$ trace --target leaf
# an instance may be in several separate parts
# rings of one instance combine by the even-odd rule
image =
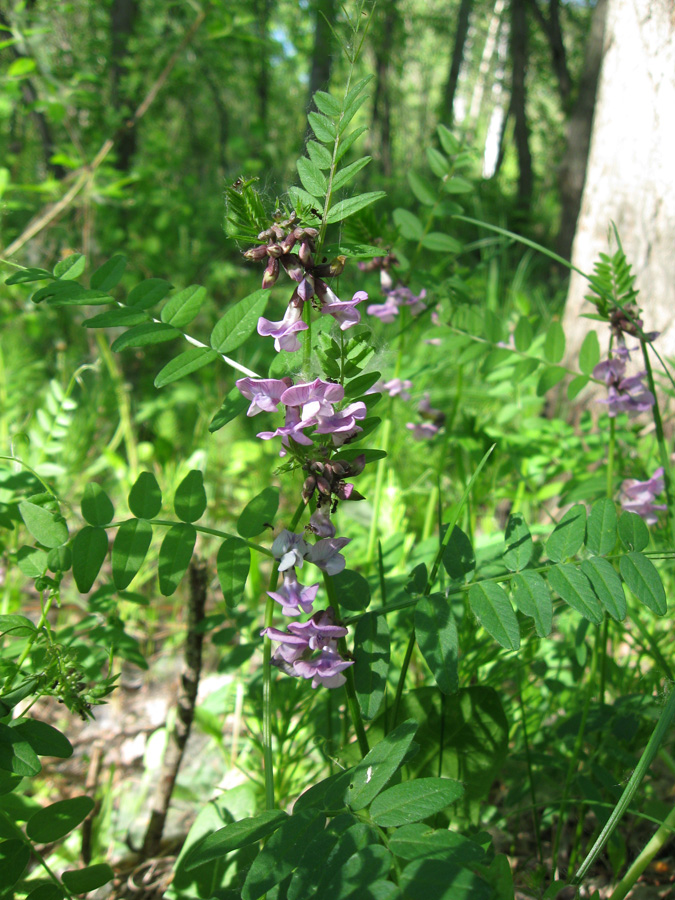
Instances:
[[[210,343],[214,350],[224,354],[232,351],[241,346],[256,329],[258,320],[264,311],[269,297],[269,290],[261,289],[242,299],[227,311],[223,317],[217,322],[211,334]]]
[[[108,535],[103,528],[96,526],[86,526],[79,531],[74,540],[72,549],[73,555],[73,574],[79,593],[88,593],[95,582],[108,551]]]
[[[378,713],[384,700],[390,659],[390,641],[389,628],[385,617],[366,613],[357,623],[354,633],[354,653],[355,663],[353,669],[356,695],[363,718],[367,721],[372,720]]]
[[[63,872],[62,877],[63,882],[68,889],[74,894],[80,894],[89,892],[98,889],[112,880],[115,876],[113,869],[106,863],[99,863],[77,870],[67,870]]]
[[[472,610],[485,630],[502,646],[508,650],[517,650],[520,645],[520,635],[518,621],[507,595],[500,585],[490,582],[473,584],[469,591],[469,602]]]
[[[116,352],[123,349],[147,346],[157,344],[176,339],[181,336],[181,332],[168,324],[149,322],[133,327],[116,339],[111,345],[111,349]]]
[[[172,526],[166,534],[160,549],[158,563],[158,574],[160,593],[164,596],[171,596],[176,590],[190,564],[192,557],[196,540],[196,531],[193,525],[183,523]]]
[[[333,577],[333,581],[339,600],[341,608],[353,612],[360,612],[368,608],[370,601],[370,588],[367,580],[360,573],[345,569]]]
[[[585,539],[586,527],[586,511],[583,504],[576,504],[563,515],[546,542],[546,553],[553,562],[560,562],[575,555],[581,547]]]
[[[340,101],[327,92],[317,91],[313,96],[314,103],[321,112],[329,116],[334,117],[339,116],[342,110]]]
[[[304,157],[297,160],[296,167],[303,186],[309,193],[317,197],[321,197],[326,193],[327,187],[327,181],[325,176],[319,167],[310,159]]]
[[[46,844],[59,840],[80,824],[95,807],[94,800],[86,796],[80,796],[56,802],[44,808],[40,809],[31,816],[26,824],[26,833],[29,838],[37,843]]]
[[[428,180],[419,175],[413,171],[408,171],[407,178],[413,193],[418,200],[423,204],[429,206],[435,205],[438,200],[437,193]]]
[[[34,291],[31,297],[31,301],[37,304],[44,301],[51,302],[62,302],[71,301],[81,296],[85,293],[85,289],[78,282],[56,280]],[[108,298],[109,302],[112,302],[112,298]]]
[[[149,314],[142,310],[136,310],[128,308],[117,307],[87,319],[83,323],[86,328],[128,327],[140,324],[149,321]]]
[[[524,615],[531,617],[534,621],[537,634],[541,637],[545,637],[552,631],[553,607],[549,590],[543,578],[536,572],[526,570],[515,576],[511,583],[514,601],[518,610]]]
[[[468,868],[437,858],[412,860],[405,868],[400,879],[399,886],[406,900],[494,900],[498,897],[503,898],[513,895],[513,891],[509,894],[505,891],[497,894],[493,887]]]
[[[162,278],[152,278],[144,281],[135,286],[129,293],[126,299],[126,305],[137,309],[144,310],[148,309],[165,297],[172,287],[171,283]],[[162,321],[167,321],[163,317]],[[177,324],[173,322],[169,324]]]
[[[250,551],[247,545],[237,537],[227,537],[221,545],[217,557],[217,574],[226,604],[232,607],[238,604],[243,595],[250,566]]]
[[[268,525],[273,523],[279,504],[279,490],[272,487],[266,487],[248,503],[237,520],[237,533],[245,538],[252,538],[262,533]]]
[[[514,331],[514,341],[516,349],[521,352],[526,352],[529,348],[533,339],[533,329],[528,317],[523,315],[519,320]]]
[[[335,127],[329,118],[321,114],[311,111],[308,115],[308,121],[316,137],[322,143],[330,143],[334,142],[337,132]]]
[[[462,245],[460,242],[448,235],[440,232],[430,232],[423,237],[421,241],[422,245],[427,249],[437,252],[456,254],[462,251]]]
[[[250,406],[250,401],[245,398],[241,393],[238,388],[234,387],[229,393],[225,399],[220,409],[214,416],[209,426],[209,432],[212,433],[223,427],[246,410]]]
[[[434,175],[440,178],[451,174],[452,168],[449,162],[441,152],[432,147],[426,147],[426,153],[430,168]]]
[[[118,254],[109,259],[92,274],[90,282],[91,288],[107,292],[117,285],[123,276],[126,266],[126,258],[122,255]]]
[[[34,547],[22,546],[17,553],[17,564],[22,573],[30,578],[36,578],[45,574],[48,567],[48,554],[44,551]]]
[[[113,545],[112,554],[112,570],[115,587],[119,590],[125,590],[139,571],[149,548],[152,537],[152,526],[146,520],[134,518],[121,523]]]
[[[73,253],[57,263],[54,269],[54,277],[67,280],[77,278],[84,272],[86,264],[86,259],[84,255],[79,253]]]
[[[289,196],[296,208],[305,207],[311,209],[315,209],[323,205],[321,200],[315,197],[305,190],[296,186],[292,186],[288,192]],[[321,214],[317,212],[311,214],[313,217],[313,221],[319,223]]]
[[[616,543],[617,533],[617,514],[614,502],[606,497],[593,504],[588,518],[586,544],[588,550],[595,555],[605,556],[613,551]]]
[[[154,475],[149,472],[141,472],[131,489],[128,498],[129,508],[133,515],[142,519],[152,519],[161,511],[162,500],[161,490]]]
[[[321,811],[314,809],[307,809],[285,819],[271,835],[249,869],[241,894],[242,900],[257,900],[292,872],[301,859],[308,841],[319,826],[323,827],[324,816]]]
[[[27,741],[37,755],[66,759],[71,757],[73,753],[73,747],[69,740],[59,730],[47,723],[39,720],[27,718],[20,718],[13,721],[12,726],[22,739]]]
[[[640,553],[632,551],[619,559],[619,567],[621,576],[637,599],[658,615],[665,615],[667,611],[667,604],[665,591],[658,572],[650,560]]]
[[[473,184],[468,180],[458,176],[453,177],[443,181],[442,185],[445,192],[453,195],[456,194],[469,193],[474,190]]]
[[[332,224],[340,222],[380,199],[386,196],[386,192],[380,191],[374,191],[365,193],[340,201],[331,208],[326,218],[327,224]]]
[[[34,267],[29,267],[21,269],[12,275],[5,280],[5,285],[12,285],[24,283],[29,283],[42,280],[53,279],[53,275],[46,270]]]
[[[539,379],[536,390],[537,396],[542,396],[546,393],[566,377],[567,373],[566,369],[555,366],[551,366],[544,369]]]
[[[185,860],[185,869],[189,871],[206,862],[222,858],[228,853],[262,840],[275,831],[289,817],[287,813],[281,810],[268,810],[260,813],[254,817],[248,817],[229,824],[210,834],[190,851]]]
[[[177,328],[183,328],[193,320],[199,312],[206,296],[206,290],[203,286],[191,285],[172,296],[162,308],[160,315],[161,321]]]
[[[59,547],[68,540],[68,529],[65,521],[59,513],[25,500],[19,503],[19,512],[28,530],[39,543],[48,548]]]
[[[431,830],[427,824],[412,824],[400,827],[389,839],[390,850],[400,859],[411,860],[438,857],[458,865],[471,865],[485,858],[485,850],[480,844],[460,834],[447,830]]]
[[[335,156],[337,162],[339,162],[342,158],[361,135],[367,132],[368,128],[364,125],[355,129],[347,135],[342,137]]]
[[[185,522],[191,523],[196,521],[204,514],[207,504],[207,499],[203,483],[203,473],[199,470],[191,470],[181,482],[176,490],[174,498],[174,509],[178,518]]]
[[[569,400],[573,400],[590,382],[590,378],[585,375],[581,375],[572,379],[568,385],[567,392],[567,396]]]
[[[392,900],[400,900],[400,892],[395,888],[393,895],[388,890],[386,894],[374,892],[373,885],[377,883],[382,884],[380,879],[388,875],[393,865],[393,857],[386,847],[376,841],[376,833],[372,829],[370,839],[364,846],[357,849],[345,859],[348,849],[341,855],[339,868],[328,871],[324,870],[316,892],[310,896],[332,898],[336,900]],[[338,850],[345,838],[341,836],[338,842]],[[388,887],[395,887],[390,882]]]
[[[458,526],[454,526],[452,534],[443,551],[442,562],[447,573],[453,581],[463,582],[474,572],[476,564],[475,555],[469,538]],[[443,526],[444,533],[447,526]]]
[[[33,635],[37,630],[31,620],[24,616],[20,615],[0,615],[0,636],[7,634],[13,637],[24,637]]]
[[[360,171],[373,159],[369,156],[365,156],[342,169],[335,175],[332,184],[332,190],[337,191],[346,185]]]
[[[593,370],[600,360],[600,347],[596,331],[589,331],[584,339],[579,352],[579,367],[582,373],[587,375],[591,375]]]
[[[417,602],[414,615],[415,633],[418,646],[439,688],[446,694],[452,694],[458,690],[458,656],[459,650],[457,628],[448,599],[442,594],[437,593],[427,597],[421,597]]]
[[[459,151],[461,146],[459,141],[445,125],[439,124],[437,127],[437,131],[443,151],[449,156],[455,156]]]
[[[176,381],[200,369],[218,358],[216,351],[200,347],[191,347],[167,363],[156,376],[154,383],[155,387],[160,388]]]
[[[596,595],[609,614],[617,621],[624,621],[627,610],[626,599],[620,579],[614,568],[607,560],[600,557],[594,557],[581,563],[581,569],[588,579]]]
[[[16,839],[0,841],[0,868],[2,872],[2,890],[5,897],[13,896],[9,891],[20,878],[27,866],[31,855],[31,848],[25,841]]]
[[[345,803],[354,811],[362,809],[369,805],[390,780],[402,764],[410,748],[418,726],[414,720],[409,719],[390,732],[385,738],[372,748],[359,764],[351,772],[344,799]]]
[[[515,513],[510,515],[505,534],[505,548],[503,554],[503,562],[510,571],[514,572],[525,568],[532,557],[533,549],[533,543],[529,529],[522,514]]]
[[[381,827],[395,827],[418,822],[440,812],[463,795],[464,789],[460,782],[451,779],[427,777],[414,779],[392,786],[375,798],[370,808],[370,814],[374,822]]]
[[[380,372],[375,371],[366,373],[358,376],[346,382],[344,386],[345,398],[351,399],[362,396],[382,377]]]
[[[403,238],[416,241],[420,240],[423,234],[423,225],[417,216],[405,209],[401,208],[394,209],[393,218],[394,222],[398,228],[400,233]]]
[[[53,307],[81,306],[98,305],[106,305],[114,302],[112,297],[106,292],[95,290],[87,290],[81,287],[77,282],[69,281],[54,282],[54,285],[64,285],[64,290],[57,293],[53,292],[46,299],[47,304]],[[37,302],[36,296],[38,292],[31,298]]]
[[[603,611],[600,603],[592,589],[589,581],[583,573],[575,566],[568,564],[561,564],[551,568],[547,574],[549,585],[562,599],[583,616],[594,624],[600,624],[603,619]]]
[[[642,551],[649,545],[649,532],[647,526],[638,514],[628,511],[624,511],[619,519],[618,526],[618,533],[622,544],[628,550]]]
[[[564,331],[559,321],[554,320],[550,326],[547,332],[544,344],[544,355],[547,360],[552,363],[560,363],[563,359],[565,353],[566,341]]]
[[[0,768],[15,775],[32,777],[40,772],[42,767],[37,755],[27,740],[19,732],[3,723],[0,723]]]
[[[332,155],[324,146],[314,141],[310,140],[307,144],[307,149],[310,159],[321,169],[330,169],[332,162]]]
[[[51,883],[45,883],[35,888],[27,895],[26,900],[63,900],[64,896],[64,893],[59,886]]]
[[[35,60],[31,58],[23,56],[17,57],[19,58],[14,59],[7,70],[7,77],[12,78],[20,78],[27,75],[35,70],[36,66]]]
[[[81,503],[81,509],[83,517],[90,525],[99,526],[104,526],[110,523],[114,516],[114,507],[107,494],[100,485],[95,482],[91,482],[86,485]]]

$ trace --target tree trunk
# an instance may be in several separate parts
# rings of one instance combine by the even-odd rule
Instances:
[[[511,0],[511,36],[512,82],[512,106],[514,118],[514,136],[517,150],[519,170],[518,185],[518,207],[525,212],[530,208],[533,186],[532,160],[529,144],[530,133],[526,110],[526,74],[528,51],[528,27],[525,0]]]
[[[385,12],[380,35],[376,38],[375,51],[375,62],[376,78],[373,102],[372,123],[373,134],[379,136],[379,157],[382,173],[386,176],[390,176],[392,172],[391,137],[391,59],[394,33],[397,15],[396,0],[389,0],[385,7]]]
[[[661,331],[657,346],[664,355],[675,355],[675,165],[675,12],[672,0],[608,0],[605,47],[595,112],[587,175],[573,249],[573,264],[589,274],[600,252],[608,251],[608,228],[615,222],[625,253],[637,276],[638,300],[644,311],[645,331]],[[587,331],[596,324],[579,317],[593,308],[583,299],[588,290],[586,281],[575,273],[571,277],[564,322],[570,358],[574,358]]]
[[[559,17],[559,0],[549,0],[549,16],[547,20],[539,7],[537,0],[529,0],[531,9],[545,34],[550,45],[552,67],[557,79],[563,109],[568,111],[571,92],[571,79],[567,63],[567,59]]]
[[[271,4],[271,0],[256,0],[255,6],[258,20],[258,36],[260,40],[260,44],[256,54],[258,58],[256,85],[259,105],[259,113],[261,124],[261,130],[263,134],[267,134],[267,127],[269,104],[269,65],[268,42],[268,27]]]
[[[505,0],[495,0],[493,11],[488,26],[488,30],[477,77],[472,94],[468,115],[468,125],[471,132],[475,129],[480,113],[487,80],[496,46],[501,19],[505,4]]]
[[[128,51],[128,41],[133,32],[135,19],[138,11],[137,0],[113,0],[111,8],[111,102],[114,109],[125,110],[127,117],[131,116],[131,98],[126,97],[122,79],[126,71],[126,59]],[[116,150],[116,168],[124,172],[129,172],[136,149],[136,131],[131,128],[123,128],[120,132]]]
[[[469,25],[471,11],[473,0],[461,0],[460,7],[457,18],[454,42],[447,79],[443,95],[440,112],[440,119],[448,128],[452,128],[454,115],[454,103],[460,71],[464,56],[464,52]]]
[[[314,35],[314,41],[309,80],[309,103],[317,90],[328,90],[332,65],[331,45],[332,35],[329,23],[333,24],[335,17],[335,0],[315,0],[314,12],[315,16]]]
[[[586,175],[597,89],[603,53],[607,0],[597,0],[585,49],[584,63],[576,100],[568,122],[566,150],[559,169],[559,184],[562,210],[556,249],[559,255],[566,259],[570,258]]]

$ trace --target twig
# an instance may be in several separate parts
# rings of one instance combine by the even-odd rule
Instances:
[[[10,257],[22,247],[32,238],[46,228],[63,210],[67,208],[104,161],[124,131],[133,129],[148,109],[165,83],[176,64],[182,52],[206,17],[206,13],[202,9],[197,16],[166,65],[132,116],[112,138],[106,139],[90,163],[73,173],[74,183],[62,198],[41,212],[13,242],[0,254],[0,260]]]
[[[165,752],[159,780],[151,806],[151,812],[143,843],[142,853],[145,858],[157,855],[178,773],[193,721],[202,662],[202,647],[204,635],[198,628],[204,617],[207,581],[206,566],[198,561],[190,564],[190,589],[184,671],[182,677],[182,689],[177,706],[177,718]]]

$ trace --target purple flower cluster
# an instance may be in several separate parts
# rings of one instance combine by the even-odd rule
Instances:
[[[619,346],[608,358],[596,365],[593,371],[593,378],[604,381],[608,388],[608,396],[598,401],[607,405],[609,417],[613,417],[622,412],[635,414],[649,410],[655,403],[654,395],[644,384],[642,380],[646,374],[644,370],[635,375],[626,377],[626,363],[630,356],[628,349],[624,346]]]
[[[423,301],[426,297],[426,292],[424,288],[417,297],[408,287],[399,284],[396,288],[385,289],[385,302],[381,304],[372,304],[367,307],[368,314],[377,316],[384,323],[393,322],[398,315],[400,308],[407,306],[413,316],[417,316],[426,309],[426,305]]]
[[[325,610],[315,613],[305,622],[291,622],[286,632],[269,626],[260,633],[278,644],[272,656],[273,664],[289,675],[312,680],[312,687],[316,688],[320,685],[331,688],[340,687],[346,680],[343,671],[354,663],[340,657],[337,641],[348,634],[346,627],[336,624],[332,606]],[[331,576],[345,569],[346,562],[340,551],[349,542],[350,538],[336,538],[332,535],[319,540],[314,544],[309,544],[302,535],[283,530],[272,544],[272,553],[279,562],[279,570],[284,576],[282,588],[267,595],[281,605],[283,614],[293,618],[311,612],[319,584],[304,586],[297,579],[296,568],[301,568],[306,560]],[[328,516],[315,513],[312,518],[316,529],[320,527],[319,518],[332,527]]]
[[[399,396],[401,400],[406,401],[410,399],[409,391],[412,387],[412,381],[405,379],[403,380],[395,378],[385,382],[377,381],[365,394],[378,393],[386,393],[391,397]]]
[[[317,435],[331,435],[334,446],[340,446],[351,439],[363,429],[356,422],[365,419],[367,409],[362,401],[353,402],[339,411],[334,406],[345,398],[343,385],[323,381],[317,377],[314,382],[294,385],[290,379],[252,379],[247,377],[237,381],[236,385],[243,396],[252,401],[247,414],[253,416],[264,410],[269,412],[277,410],[280,404],[285,407],[285,424],[274,431],[264,431],[257,434],[260,439],[267,440],[280,436],[285,449],[289,448],[289,440],[310,447],[314,442],[304,431],[312,428]]]
[[[249,249],[244,255],[247,259],[268,260],[262,280],[262,288],[271,288],[276,282],[282,268],[296,285],[282,320],[274,321],[261,317],[258,322],[257,330],[260,335],[274,337],[276,350],[293,352],[300,349],[299,332],[307,329],[308,325],[303,320],[303,305],[311,300],[320,312],[331,316],[337,321],[341,330],[345,330],[360,321],[360,313],[355,307],[369,297],[365,291],[357,291],[349,301],[341,301],[324,280],[340,275],[344,269],[346,257],[340,256],[330,262],[316,264],[314,260],[315,242],[319,232],[315,228],[293,227],[296,217],[293,213],[287,220],[275,224],[258,235],[258,239],[268,242]],[[297,244],[299,248],[298,253],[292,252]]]
[[[421,417],[424,421],[420,423],[407,423],[406,428],[412,432],[413,437],[417,440],[429,440],[436,436],[445,421],[445,414],[440,410],[431,407],[430,402],[429,394],[425,393],[418,406],[418,411]]]
[[[643,482],[633,479],[628,479],[623,481],[621,488],[620,502],[623,509],[640,515],[647,524],[655,524],[657,520],[656,511],[668,509],[665,504],[658,504],[654,502],[657,495],[664,491],[664,468],[660,466],[649,480]]]

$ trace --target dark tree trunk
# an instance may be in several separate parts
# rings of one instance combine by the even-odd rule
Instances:
[[[61,165],[52,163],[50,158],[54,155],[55,149],[50,125],[43,113],[33,107],[38,99],[37,91],[31,79],[25,77],[20,85],[24,101],[31,108],[31,115],[42,146],[46,169],[51,172],[53,176],[59,180],[65,176],[65,170]],[[11,32],[11,25],[0,10],[0,24]],[[13,43],[10,50],[18,60],[24,56]]]
[[[111,104],[116,111],[124,111],[128,118],[131,114],[131,103],[124,89],[123,81],[126,70],[126,61],[129,39],[133,32],[135,19],[138,11],[137,0],[113,0],[111,8]],[[116,168],[124,172],[129,172],[136,150],[136,131],[131,128],[120,129],[116,150]]]
[[[332,65],[331,45],[332,35],[329,23],[333,24],[335,16],[335,0],[315,0],[314,7],[314,43],[311,62],[309,80],[309,103],[317,90],[328,90]]]
[[[454,101],[461,67],[463,59],[473,0],[461,0],[459,11],[457,17],[455,35],[448,76],[443,95],[440,112],[440,119],[448,128],[452,127],[454,116]]]
[[[269,104],[269,44],[268,27],[271,5],[271,0],[257,0],[256,5],[258,21],[258,36],[260,40],[260,45],[257,53],[259,57],[259,64],[257,68],[257,88],[260,122],[263,135],[267,133],[267,127]]]
[[[594,110],[599,77],[602,61],[607,5],[607,0],[597,0],[585,49],[584,63],[577,96],[568,122],[566,150],[559,171],[559,182],[562,208],[560,228],[556,244],[558,254],[566,259],[570,258],[584,187],[593,123]]]
[[[392,172],[391,137],[391,61],[394,33],[397,16],[396,0],[389,0],[385,7],[385,11],[380,34],[376,37],[375,50],[375,75],[376,75],[372,117],[372,132],[379,137],[379,156],[382,173],[386,176],[390,176]]]
[[[563,108],[567,113],[569,109],[572,85],[567,62],[567,58],[561,30],[559,15],[559,0],[549,0],[549,15],[547,19],[542,12],[537,0],[529,0],[531,7],[547,38],[551,51],[552,67],[557,79],[559,92]]]
[[[511,33],[510,38],[512,66],[512,88],[511,103],[514,119],[514,133],[519,165],[518,192],[518,206],[524,211],[528,210],[531,202],[533,183],[532,161],[529,143],[530,133],[526,110],[526,73],[528,53],[528,26],[526,12],[526,0],[511,0]]]

